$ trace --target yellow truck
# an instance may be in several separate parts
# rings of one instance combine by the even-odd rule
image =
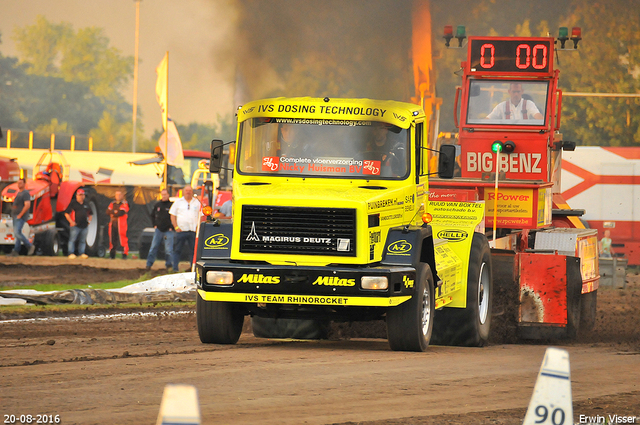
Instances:
[[[428,127],[423,110],[417,105],[392,101],[321,98],[276,98],[251,102],[238,110],[238,128],[234,166],[232,220],[217,221],[209,213],[199,229],[196,267],[198,332],[202,343],[235,344],[240,336],[245,316],[252,316],[256,336],[296,338],[295,328],[306,324],[322,326],[332,321],[386,320],[389,344],[392,350],[424,351],[429,343],[480,346],[488,340],[491,321],[492,299],[491,251],[484,233],[484,202],[428,202]],[[440,177],[453,175],[454,151],[440,152]],[[224,143],[212,141],[210,171],[219,172]]]

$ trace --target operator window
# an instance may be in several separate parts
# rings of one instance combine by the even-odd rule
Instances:
[[[548,94],[548,81],[535,81],[475,80],[470,82],[466,123],[470,125],[474,124],[481,125],[526,125],[537,126],[544,125],[546,114]]]

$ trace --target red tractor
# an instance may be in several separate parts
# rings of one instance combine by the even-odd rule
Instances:
[[[35,177],[26,181],[26,188],[31,196],[30,217],[23,229],[23,233],[36,245],[36,252],[46,255],[57,255],[61,250],[66,254],[69,235],[69,225],[64,215],[64,211],[75,196],[76,191],[84,185],[79,182],[68,181],[69,167],[62,155],[55,151],[43,154],[33,170]],[[17,183],[13,183],[3,188],[0,206],[2,213],[0,221],[0,248],[6,252],[10,251],[15,243],[12,222],[10,214],[13,201],[18,192]],[[89,225],[86,251],[87,255],[97,255],[99,250],[99,217],[95,190],[90,187],[85,187],[86,199],[93,213],[93,219]],[[0,164],[5,160],[0,157]]]
[[[517,335],[526,339],[573,336],[581,329],[590,329],[595,323],[596,299],[599,280],[596,230],[585,229],[579,217],[585,211],[570,209],[560,194],[560,177],[563,150],[574,150],[575,143],[564,140],[560,131],[562,92],[558,87],[559,70],[554,69],[554,55],[571,39],[575,47],[580,39],[580,31],[576,28],[570,39],[565,28],[556,42],[553,37],[469,37],[467,59],[462,65],[462,80],[455,97],[454,117],[458,131],[458,137],[437,139],[449,145],[457,159],[448,163],[456,177],[450,180],[430,179],[430,197],[432,201],[449,200],[486,202],[485,224],[492,251],[495,288],[505,292],[505,312],[515,318]]]

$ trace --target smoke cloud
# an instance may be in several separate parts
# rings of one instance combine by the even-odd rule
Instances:
[[[271,0],[267,2],[260,0],[236,0],[237,15],[236,34],[227,53],[232,53],[234,70],[236,105],[259,98],[285,96],[369,97],[408,101],[414,93],[411,57],[411,20],[412,0],[391,1],[385,0],[352,1],[336,0]]]

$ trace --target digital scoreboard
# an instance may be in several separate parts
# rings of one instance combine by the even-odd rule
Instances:
[[[469,37],[469,43],[468,64],[472,72],[507,73],[520,73],[549,74],[553,68],[553,38],[541,38],[537,39],[525,38],[521,39],[481,38]]]

